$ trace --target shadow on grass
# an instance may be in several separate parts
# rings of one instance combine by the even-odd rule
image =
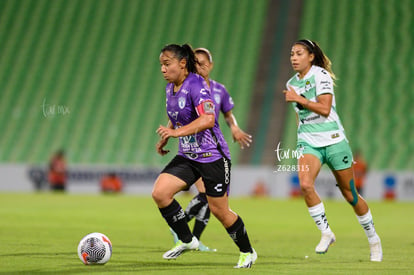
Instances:
[[[228,263],[208,262],[204,261],[202,262],[182,263],[167,261],[169,262],[151,261],[138,261],[131,263],[119,264],[113,265],[109,264],[103,265],[70,265],[53,270],[37,269],[26,269],[21,271],[9,272],[0,272],[0,274],[56,274],[99,273],[113,273],[130,272],[134,273],[143,272],[165,272],[178,273],[191,272],[205,270],[229,269],[232,269],[232,265]]]

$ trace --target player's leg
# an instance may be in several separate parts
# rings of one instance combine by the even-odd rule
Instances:
[[[205,190],[204,184],[201,178],[196,181],[195,185],[199,193],[191,200],[187,207],[185,211],[187,219],[189,222],[192,218],[196,218],[195,219],[193,230],[193,234],[199,241],[199,245],[198,250],[205,252],[215,252],[217,249],[212,249],[205,245],[200,241],[201,235],[204,231],[208,223],[210,216],[210,211],[206,195]]]
[[[314,221],[317,227],[321,232],[321,239],[315,249],[315,253],[321,254],[326,253],[331,245],[335,242],[335,236],[330,227],[326,215],[324,205],[316,191],[315,186],[315,180],[319,172],[322,165],[320,153],[317,151],[313,151],[309,147],[303,156],[304,157],[299,158],[298,163],[300,168],[298,173],[301,189],[310,215]]]
[[[189,228],[186,220],[184,211],[178,202],[174,199],[174,195],[193,182],[200,176],[195,174],[184,157],[176,157],[171,161],[158,177],[153,187],[152,196],[159,209],[161,214],[168,224],[178,236],[179,240],[174,247],[162,256],[166,259],[173,259],[182,254],[185,250],[192,249],[196,249],[198,246],[198,240],[192,234]]]
[[[240,216],[239,216],[229,208],[227,193],[223,197],[214,197],[208,196],[209,205],[211,210],[214,215],[223,225],[226,229],[229,235],[238,247],[240,251],[240,255],[238,263],[234,268],[250,268],[252,264],[254,264],[257,258],[257,254],[252,247],[243,221]]]
[[[370,247],[371,252],[370,257],[371,261],[382,261],[382,249],[381,242],[380,238],[376,232],[374,224],[372,215],[367,203],[358,193],[354,185],[353,172],[352,168],[348,168],[348,169],[333,171],[334,174],[338,183],[338,187],[339,187],[345,199],[350,203],[353,208],[357,218],[359,222],[363,228],[367,236]]]
[[[199,239],[201,234],[208,222],[210,215],[210,211],[208,208],[208,203],[207,198],[205,192],[204,183],[200,177],[195,184],[199,193],[190,201],[185,211],[188,222],[192,220],[195,216],[196,220],[195,223],[195,227],[192,233]]]
[[[228,193],[230,181],[230,172],[231,164],[230,160],[223,158],[213,163],[210,163],[202,167],[203,180],[205,184],[207,197],[210,209],[213,214],[222,224],[226,229],[229,235],[238,247],[240,251],[240,255],[238,263],[234,268],[250,268],[257,258],[257,254],[252,247],[243,220],[237,214],[230,209],[228,202]]]
[[[370,210],[367,203],[357,192],[354,182],[354,175],[352,165],[353,158],[351,149],[347,141],[343,141],[339,143],[331,146],[327,147],[328,163],[332,170],[342,194],[346,200],[350,203],[353,208],[359,222],[363,228],[368,238],[371,250],[371,261],[382,261],[382,250],[380,238],[376,232]]]

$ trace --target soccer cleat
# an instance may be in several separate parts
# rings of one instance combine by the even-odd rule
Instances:
[[[318,245],[316,246],[315,251],[318,254],[323,254],[327,252],[329,248],[329,246],[333,244],[336,241],[335,236],[333,232],[329,232],[331,233],[322,234],[321,240],[320,241]]]
[[[206,246],[200,241],[199,242],[198,250],[202,252],[216,252],[217,250],[218,249],[213,249]]]
[[[257,254],[256,252],[252,247],[253,253],[248,252],[246,253],[240,252],[239,260],[236,266],[233,267],[235,268],[251,268],[251,267],[255,262],[257,259]]]
[[[175,259],[187,250],[195,250],[198,248],[199,244],[199,243],[196,237],[193,236],[192,239],[193,240],[189,243],[184,243],[180,240],[178,241],[172,249],[163,254],[163,258],[166,259]]]
[[[376,241],[369,244],[370,246],[370,260],[376,262],[381,262],[383,257],[381,242],[379,236]]]

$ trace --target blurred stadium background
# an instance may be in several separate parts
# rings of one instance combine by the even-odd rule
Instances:
[[[189,43],[194,47],[205,47],[211,50],[216,65],[211,77],[226,85],[236,104],[234,112],[241,127],[254,136],[253,147],[241,151],[236,144],[229,142],[234,166],[234,188],[241,188],[238,194],[247,195],[257,182],[264,181],[274,196],[287,196],[295,174],[274,171],[278,165],[275,150],[279,143],[286,150],[294,150],[296,137],[294,112],[284,101],[282,91],[288,78],[293,74],[289,61],[290,47],[296,39],[307,38],[317,41],[333,62],[333,69],[338,78],[336,89],[338,108],[352,148],[361,151],[370,168],[367,184],[368,197],[381,198],[388,187],[398,198],[414,199],[414,112],[410,103],[414,101],[414,86],[411,78],[414,73],[414,60],[410,50],[414,42],[414,0],[353,0],[345,1],[323,0],[121,0],[0,0],[0,129],[0,169],[3,175],[0,190],[28,189],[31,169],[45,167],[52,153],[61,148],[65,149],[70,171],[100,171],[104,169],[129,169],[123,175],[133,177],[131,171],[142,171],[138,176],[147,187],[159,169],[172,158],[156,155],[154,148],[158,138],[155,132],[158,125],[166,123],[164,88],[166,83],[161,76],[158,59],[160,48],[169,43]],[[84,185],[96,180],[99,173],[81,177]],[[221,117],[222,130],[229,141],[231,134]],[[79,181],[74,172],[68,183]],[[176,142],[169,145],[174,154]],[[283,164],[294,163],[292,159]]]

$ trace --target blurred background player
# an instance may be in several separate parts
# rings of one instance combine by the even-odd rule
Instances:
[[[230,127],[234,141],[239,143],[241,149],[244,149],[245,146],[249,147],[252,141],[252,136],[246,133],[238,127],[237,121],[232,111],[234,104],[232,99],[224,85],[214,80],[210,79],[210,73],[213,68],[213,59],[209,50],[205,48],[197,48],[194,50],[196,61],[196,65],[197,73],[202,76],[210,92],[215,105],[215,114],[217,121],[221,111],[224,115],[227,125]],[[204,245],[200,240],[201,235],[208,223],[210,216],[210,211],[206,197],[204,185],[201,178],[196,181],[195,185],[199,192],[189,203],[185,211],[187,220],[188,222],[195,218],[192,234],[199,240],[198,251],[216,251],[216,249],[212,249]],[[172,231],[175,244],[178,240],[176,234]]]
[[[310,214],[321,233],[321,242],[316,246],[315,253],[326,253],[330,245],[335,242],[335,236],[328,223],[323,204],[315,189],[315,180],[323,164],[327,163],[336,178],[337,184],[346,200],[352,205],[357,217],[367,236],[371,252],[370,261],[382,261],[382,249],[380,239],[376,232],[370,210],[366,202],[358,193],[355,187],[352,165],[352,153],[339,117],[336,111],[336,105],[333,86],[335,77],[331,69],[331,63],[316,42],[308,40],[299,40],[292,45],[290,60],[293,68],[297,73],[287,82],[287,90],[283,91],[287,102],[292,102],[296,112],[298,126],[297,149],[303,151],[303,157],[298,159],[299,169],[299,179],[302,192]]]
[[[355,182],[355,186],[359,194],[363,195],[363,189],[366,175],[368,171],[368,166],[361,154],[362,153],[358,150],[357,150],[354,155],[354,162],[353,166]]]
[[[100,184],[102,193],[120,193],[122,190],[123,184],[121,179],[113,172],[112,172],[110,173],[109,173],[103,177],[102,178]]]
[[[203,181],[210,210],[222,224],[240,251],[238,263],[234,268],[250,268],[257,258],[257,254],[252,247],[243,220],[229,208],[228,193],[230,185],[231,163],[228,146],[219,127],[215,113],[215,106],[200,76],[196,74],[196,65],[194,53],[191,47],[186,44],[182,46],[171,44],[162,48],[160,56],[161,72],[168,83],[166,87],[166,107],[169,120],[167,127],[159,126],[157,132],[161,139],[156,146],[157,152],[161,155],[166,155],[169,151],[164,149],[170,137],[179,138],[179,148],[177,154],[162,171],[156,180],[151,194],[163,217],[171,228],[177,233],[179,240],[174,247],[162,255],[164,259],[174,259],[187,250],[194,250],[198,248],[198,239],[193,235],[188,226],[184,211],[174,197],[176,193],[190,186],[201,177]]]
[[[67,174],[66,165],[65,154],[64,150],[58,150],[51,158],[49,164],[48,178],[51,189],[55,191],[65,191],[66,187]]]

